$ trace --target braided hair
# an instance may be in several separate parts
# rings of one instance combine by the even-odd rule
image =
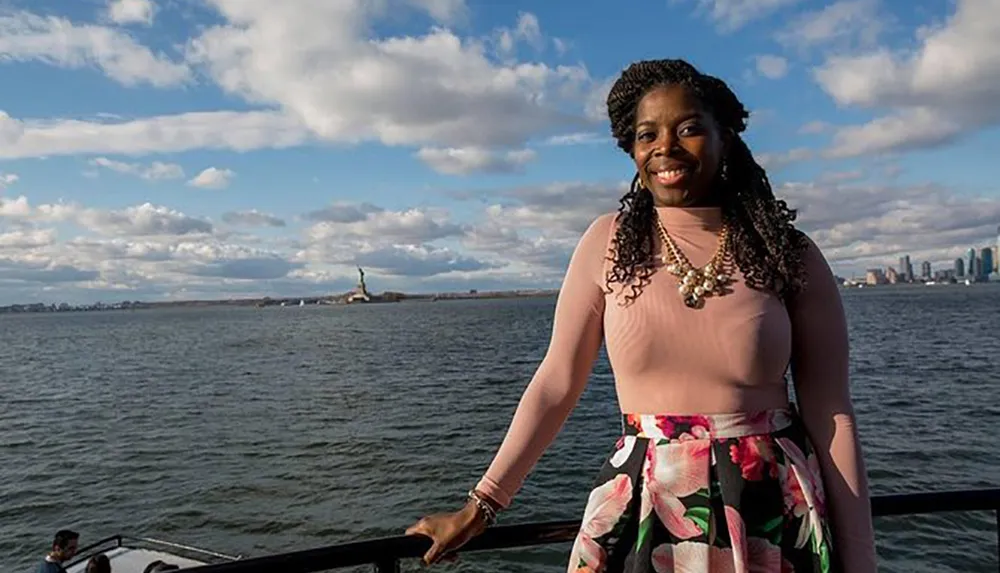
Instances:
[[[801,290],[804,285],[803,253],[807,245],[806,237],[792,225],[797,213],[783,201],[775,198],[764,169],[755,162],[751,152],[739,134],[745,131],[748,112],[730,88],[720,79],[702,73],[683,59],[638,61],[627,68],[613,86],[607,98],[607,104],[612,133],[619,147],[631,156],[636,136],[636,109],[642,97],[654,88],[665,85],[682,85],[698,98],[720,128],[731,133],[732,140],[720,165],[725,165],[724,177],[717,177],[724,216],[729,223],[735,263],[742,273],[747,287],[775,292],[784,299]],[[612,242],[612,265],[606,277],[606,287],[610,293],[613,282],[632,287],[626,296],[627,303],[637,297],[653,272],[654,219],[655,215],[652,193],[641,186],[638,173],[629,190],[620,200],[616,232]]]

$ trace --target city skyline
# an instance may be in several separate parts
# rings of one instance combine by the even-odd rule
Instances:
[[[673,24],[669,37],[634,33],[636,14],[612,3],[589,2],[573,12],[552,4],[477,0],[387,0],[376,2],[199,0],[183,3],[146,0],[6,0],[0,8],[0,232],[0,304],[318,296],[352,288],[357,265],[373,270],[381,289],[409,292],[558,288],[575,243],[594,217],[615,209],[636,168],[610,138],[603,102],[612,81],[632,60],[678,56],[727,81],[752,114],[744,137],[780,197],[800,213],[796,223],[820,246],[837,275],[848,276],[909,256],[940,269],[995,238],[1000,198],[990,166],[1000,139],[1000,62],[975,55],[994,52],[1000,32],[1000,0],[851,0],[815,2],[760,0],[680,0],[652,3],[641,18]]]
[[[864,280],[866,284],[888,284],[917,282],[971,280],[979,282],[990,281],[992,277],[1000,277],[1000,226],[998,226],[995,244],[979,247],[969,247],[965,257],[955,258],[950,267],[935,269],[932,262],[925,260],[920,263],[920,274],[915,273],[913,263],[909,255],[903,255],[898,262],[898,269],[892,266],[871,268],[866,271]],[[854,283],[863,282],[852,276],[850,280],[844,282]]]

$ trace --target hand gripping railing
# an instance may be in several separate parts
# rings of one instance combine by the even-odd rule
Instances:
[[[374,565],[374,573],[397,573],[401,559],[419,557],[429,549],[430,541],[424,537],[396,536],[279,554],[187,569],[189,573],[310,573],[368,564]],[[945,512],[994,511],[997,523],[997,551],[1000,559],[1000,488],[991,489],[883,495],[872,497],[872,512],[874,516],[910,515]],[[495,527],[488,530],[462,548],[461,552],[504,549],[572,541],[579,530],[579,521],[560,521]]]

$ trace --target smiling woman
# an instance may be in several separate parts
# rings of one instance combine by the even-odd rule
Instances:
[[[795,214],[774,197],[765,174],[740,138],[748,113],[726,84],[679,59],[638,62],[625,70],[608,95],[608,111],[617,144],[633,158],[638,172],[617,213],[601,215],[585,232],[571,260],[556,308],[550,347],[521,400],[499,452],[461,510],[420,519],[408,532],[434,538],[425,560],[434,563],[492,524],[557,434],[582,394],[603,338],[616,380],[623,434],[595,480],[567,568],[570,573],[647,573],[731,571],[746,573],[829,572],[874,573],[876,569],[869,497],[849,391],[847,329],[839,294],[830,269],[816,246],[792,224]],[[785,376],[790,364],[798,403],[791,404]]]

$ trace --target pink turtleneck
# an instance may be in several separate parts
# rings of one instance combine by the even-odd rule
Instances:
[[[702,309],[687,309],[678,293],[675,277],[658,268],[635,301],[623,306],[618,284],[612,294],[605,294],[605,273],[612,263],[606,260],[613,236],[615,213],[606,214],[595,220],[577,244],[558,297],[549,349],[522,397],[500,450],[476,488],[507,507],[538,459],[555,438],[584,390],[603,339],[613,371],[622,413],[729,413],[786,407],[789,401],[783,374],[790,365],[801,416],[820,459],[838,547],[846,571],[864,573],[876,571],[866,475],[858,441],[848,385],[848,344],[846,323],[837,285],[819,249],[811,242],[805,258],[808,287],[786,304],[772,294],[747,288],[738,269],[725,269],[735,280],[728,295],[709,297]],[[716,251],[722,214],[719,208],[667,208],[656,209],[674,241],[696,268],[705,265]]]

